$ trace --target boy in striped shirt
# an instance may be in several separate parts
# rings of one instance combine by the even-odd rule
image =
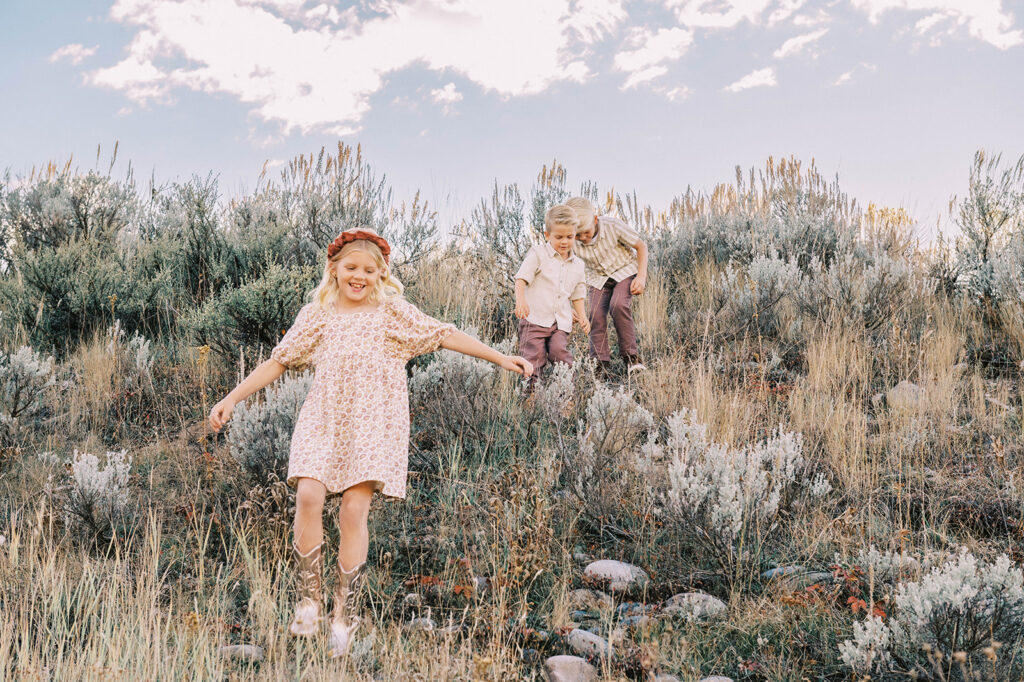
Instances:
[[[618,219],[610,216],[597,216],[594,205],[585,197],[573,197],[566,202],[575,212],[579,222],[576,232],[575,252],[584,262],[589,290],[590,324],[590,352],[601,364],[603,373],[607,376],[611,360],[610,348],[607,336],[607,321],[610,314],[617,333],[620,353],[627,365],[627,375],[645,369],[640,359],[631,304],[631,296],[643,294],[646,285],[648,254],[647,245],[637,232]]]

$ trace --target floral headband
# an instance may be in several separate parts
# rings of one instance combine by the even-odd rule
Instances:
[[[389,256],[391,248],[388,242],[382,237],[372,230],[366,229],[350,229],[342,232],[328,245],[327,254],[329,259],[334,257],[347,243],[359,240],[366,240],[371,242],[378,246],[383,256],[385,263],[389,265]]]

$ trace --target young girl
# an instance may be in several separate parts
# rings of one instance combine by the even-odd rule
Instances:
[[[323,537],[322,512],[327,495],[342,494],[339,516],[338,580],[334,592],[334,608],[330,622],[330,656],[337,657],[346,654],[358,623],[354,596],[368,551],[367,515],[374,492],[400,499],[405,497],[410,419],[405,364],[412,358],[442,347],[481,358],[528,377],[534,368],[522,357],[506,356],[446,324],[429,317],[401,297],[402,285],[388,272],[390,245],[371,229],[344,230],[329,246],[323,279],[267,361],[263,363],[213,408],[208,421],[218,431],[230,418],[235,405],[281,376],[287,368],[315,367],[314,381],[298,416],[291,443],[287,484],[297,489],[293,547],[298,573],[298,599],[290,630],[294,635],[311,635],[317,631],[322,603],[320,562]]]

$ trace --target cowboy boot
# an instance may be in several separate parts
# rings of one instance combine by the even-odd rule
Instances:
[[[321,587],[321,553],[322,543],[311,549],[304,556],[300,551],[297,545],[293,543],[293,549],[296,565],[298,583],[297,588],[298,601],[296,605],[294,617],[288,629],[293,635],[304,636],[315,634],[318,628],[320,617],[320,609],[323,601]]]
[[[360,619],[357,615],[357,592],[362,582],[363,569],[365,561],[359,564],[348,571],[344,570],[339,559],[338,566],[338,581],[334,591],[334,605],[330,625],[329,646],[329,654],[331,658],[336,658],[347,654],[354,638],[354,633],[360,623]]]

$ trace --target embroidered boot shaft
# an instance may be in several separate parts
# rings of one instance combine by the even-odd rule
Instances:
[[[320,611],[323,600],[321,582],[321,553],[322,543],[314,547],[305,554],[300,553],[297,545],[293,543],[293,552],[296,564],[297,582],[297,595],[298,599],[295,610],[295,615],[289,629],[292,634],[302,636],[312,635],[317,631],[320,619]]]
[[[363,577],[365,562],[359,564],[348,571],[344,571],[339,560],[338,567],[338,581],[334,590],[334,606],[331,618],[330,629],[330,656],[334,658],[347,655],[354,637],[354,633],[360,622],[357,612],[358,591],[363,581]]]

